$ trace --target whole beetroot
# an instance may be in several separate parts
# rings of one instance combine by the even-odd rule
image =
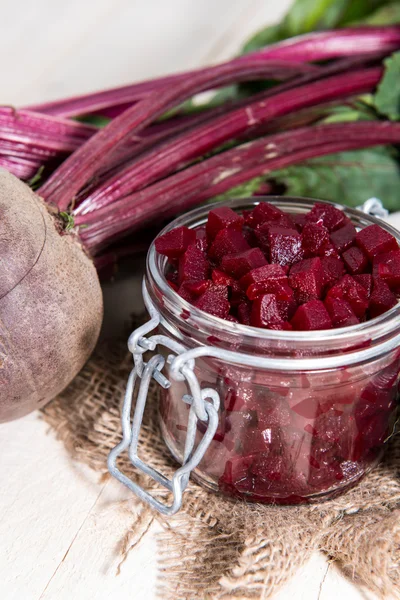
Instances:
[[[0,423],[20,417],[45,404],[64,388],[80,370],[94,348],[101,326],[103,309],[101,288],[93,263],[83,250],[76,235],[63,232],[60,217],[51,215],[46,204],[22,182],[4,170],[0,170]]]

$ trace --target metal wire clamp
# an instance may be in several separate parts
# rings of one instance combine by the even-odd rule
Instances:
[[[194,359],[183,360],[183,366],[177,369],[170,367],[171,378],[177,381],[186,381],[190,393],[183,396],[182,400],[190,406],[183,460],[183,464],[170,479],[142,461],[138,455],[138,440],[150,383],[153,379],[166,390],[172,383],[161,373],[166,361],[160,354],[155,354],[146,364],[142,356],[148,351],[155,351],[157,346],[163,346],[175,353],[168,356],[167,361],[172,366],[177,356],[183,356],[187,350],[184,346],[163,335],[144,336],[150,333],[159,325],[160,315],[151,304],[145,285],[143,283],[143,296],[151,317],[149,321],[134,331],[129,338],[128,346],[133,355],[134,367],[130,373],[121,413],[122,432],[123,436],[121,441],[110,453],[108,459],[108,467],[110,474],[126,486],[141,499],[164,515],[173,515],[180,509],[182,502],[182,495],[187,486],[191,472],[199,464],[215,434],[218,424],[219,394],[211,388],[201,389],[194,371]],[[168,506],[158,500],[137,483],[128,478],[116,465],[118,455],[127,450],[131,464],[170,491],[173,495],[172,504]],[[195,442],[198,419],[207,423],[206,432],[195,448]],[[138,386],[136,404],[131,418],[133,396]]]

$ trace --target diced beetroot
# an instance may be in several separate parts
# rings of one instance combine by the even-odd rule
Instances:
[[[400,293],[400,250],[395,250],[390,252],[376,256],[373,261],[373,275],[380,278],[382,280],[388,285],[392,292],[396,293]]]
[[[195,230],[196,234],[196,240],[195,244],[201,251],[206,252],[207,252],[208,246],[208,242],[207,237],[206,230],[205,226],[200,226]]]
[[[332,410],[331,411],[324,413],[317,417],[314,424],[314,436],[326,442],[338,444],[345,433],[349,425],[349,419],[353,418],[343,414],[338,414],[336,411]]]
[[[277,300],[286,302],[293,301],[294,295],[292,288],[286,282],[274,279],[270,279],[263,282],[255,283],[250,285],[247,289],[246,294],[249,299],[253,300],[259,296],[265,294],[271,294],[275,295]]]
[[[399,249],[395,237],[378,225],[377,224],[373,224],[359,231],[356,236],[356,243],[365,253],[371,260],[378,255]]]
[[[309,221],[304,227],[301,234],[302,242],[304,253],[305,258],[324,255],[324,249],[330,242],[329,233],[327,228],[319,221],[315,223]]]
[[[255,458],[252,454],[247,456],[237,456],[230,459],[226,463],[224,472],[219,481],[219,487],[223,489],[227,486],[231,486],[240,491],[251,491],[253,486],[249,472],[249,470]]]
[[[293,220],[295,224],[296,229],[301,233],[302,230],[305,225],[308,221],[307,220],[307,216],[304,212],[304,214],[297,214],[293,216]]]
[[[193,291],[188,285],[188,283],[191,284],[191,282],[186,282],[184,281],[179,287],[177,291],[180,296],[185,300],[190,303],[191,303],[195,302],[198,296],[197,294],[193,293]]]
[[[238,318],[240,322],[241,323],[245,325],[250,325],[251,311],[251,306],[250,302],[246,301],[245,301],[243,302],[242,302],[238,305],[237,310]]]
[[[195,242],[196,238],[196,234],[194,230],[184,226],[181,226],[170,231],[155,239],[155,247],[158,253],[168,257],[169,258],[177,258],[183,254],[187,250],[189,246]]]
[[[257,413],[259,427],[260,429],[271,428],[284,428],[290,425],[291,421],[291,413],[287,402],[282,398],[275,398],[273,397],[262,403],[260,402]]]
[[[239,282],[243,290],[247,290],[250,285],[256,283],[260,283],[273,280],[276,280],[283,283],[287,282],[287,278],[286,274],[284,270],[281,266],[274,264],[266,265],[252,270],[241,278]]]
[[[367,293],[367,297],[369,298],[371,294],[372,290],[372,276],[369,274],[362,274],[360,275],[354,275],[354,280],[364,287]]]
[[[349,274],[353,275],[365,273],[368,269],[369,265],[369,262],[367,257],[360,248],[356,247],[351,247],[342,254],[342,259]]]
[[[322,295],[323,285],[323,273],[321,259],[317,257],[315,258],[303,260],[292,266],[289,276],[289,283],[294,292],[296,301],[301,304],[313,300],[320,299]]]
[[[336,249],[339,254],[343,253],[347,249],[352,245],[356,237],[357,232],[354,226],[351,222],[349,222],[339,229],[330,234],[330,239],[333,245]]]
[[[387,411],[381,411],[376,413],[372,416],[364,420],[362,424],[362,429],[360,429],[360,436],[363,441],[364,448],[371,448],[382,445],[389,433],[389,415]]]
[[[279,221],[282,223],[287,223],[293,227],[293,223],[290,217],[281,210],[275,206],[267,202],[260,202],[251,212],[246,215],[246,223],[253,228],[255,228],[260,224],[265,223],[269,223]]]
[[[250,320],[250,324],[255,327],[274,329],[286,329],[286,324],[281,317],[277,301],[276,296],[272,294],[266,294],[256,298],[253,302]]]
[[[178,292],[179,288],[177,284],[172,281],[169,281],[168,283],[171,288],[175,291]]]
[[[229,287],[230,291],[229,299],[232,307],[236,307],[241,303],[246,300],[246,296],[238,281],[234,280],[233,279]]]
[[[323,466],[322,468],[315,468],[311,467],[307,480],[309,485],[321,491],[330,487],[337,485],[338,481],[341,481],[344,477],[340,467],[340,461],[336,461],[331,464]]]
[[[363,318],[368,307],[368,302],[367,293],[364,287],[356,281],[349,275],[344,275],[328,292],[326,297],[341,299],[347,301],[350,305],[354,313],[359,319]]]
[[[184,282],[181,287],[181,288],[185,287],[193,296],[198,297],[205,293],[205,292],[212,284],[211,280],[191,281],[190,280]]]
[[[303,258],[303,252],[301,240],[301,234],[295,230],[286,229],[280,226],[269,225],[268,228],[268,254],[271,263],[278,264],[282,266],[294,264]]]
[[[206,255],[193,244],[189,246],[184,254],[179,260],[179,284],[186,280],[195,281],[201,281],[208,278],[209,270],[209,264]]]
[[[267,453],[263,453],[255,457],[255,458],[251,466],[251,473],[258,479],[262,481],[279,481],[287,477],[288,473],[288,466],[285,457],[280,455],[272,455]]]
[[[332,322],[326,309],[323,302],[319,300],[312,300],[299,307],[291,321],[293,328],[300,331],[329,329],[332,328]]]
[[[251,248],[244,238],[241,232],[233,228],[225,228],[218,232],[209,250],[209,257],[219,262],[225,255],[241,253]]]
[[[294,405],[290,407],[295,413],[307,419],[313,419],[317,417],[321,412],[320,404],[318,399],[311,396]]]
[[[254,247],[258,248],[257,238],[255,234],[255,231],[250,227],[246,225],[245,224],[242,228],[242,233],[245,239],[248,243],[251,248],[255,248]]]
[[[226,318],[226,320],[234,323],[239,323],[239,319],[233,315],[231,314],[229,314]]]
[[[206,232],[209,239],[213,240],[221,229],[232,228],[240,230],[244,222],[243,217],[232,210],[231,208],[222,206],[223,207],[218,207],[210,211],[208,215],[208,219],[206,227]]]
[[[377,317],[387,311],[391,308],[397,304],[397,300],[395,296],[391,291],[388,285],[383,281],[379,278],[374,278],[373,283],[373,289],[369,301],[369,311],[371,318]]]
[[[225,256],[222,258],[221,267],[223,271],[224,271],[236,279],[239,279],[252,270],[267,264],[267,260],[262,252],[259,248],[252,248],[244,252],[238,254]]]
[[[327,297],[324,303],[327,310],[331,318],[334,327],[345,327],[358,324],[359,320],[354,313],[349,303],[341,299],[336,298],[332,297]]]
[[[322,276],[322,280],[324,287],[328,288],[336,281],[345,275],[345,269],[343,263],[340,259],[335,257],[330,256],[321,258]]]
[[[212,274],[212,282],[218,285],[230,286],[233,282],[232,278],[222,271],[218,269],[213,269]]]
[[[277,302],[279,311],[281,316],[284,321],[290,321],[293,317],[297,309],[298,305],[293,296],[291,299],[285,300],[278,300]]]
[[[230,305],[228,299],[228,288],[225,286],[212,284],[195,303],[196,307],[210,314],[221,318],[225,318],[228,316],[230,309]]]
[[[340,210],[331,205],[322,203],[316,203],[313,207],[311,211],[306,215],[307,221],[311,222],[315,222],[322,221],[323,225],[327,228],[329,232],[334,231],[342,227],[348,219],[347,218],[343,211]]]
[[[259,426],[252,428],[248,428],[242,432],[241,446],[243,455],[262,453],[277,454],[282,453],[282,438],[279,429],[267,427],[263,429]]]
[[[231,427],[229,420],[226,417],[226,412],[220,412],[218,422],[218,426],[214,435],[213,439],[216,441],[222,442],[226,434],[230,431]],[[202,434],[206,433],[207,429],[207,423],[199,420],[197,422],[197,428]]]

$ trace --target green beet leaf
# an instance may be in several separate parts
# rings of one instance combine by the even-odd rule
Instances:
[[[386,116],[390,119],[396,121],[400,119],[400,52],[396,52],[384,61],[385,67],[384,75],[379,84],[375,97],[375,107],[379,113]]]
[[[400,167],[391,148],[383,147],[378,147],[369,149],[345,152],[315,158],[294,166],[271,173],[269,178],[280,184],[285,185],[285,195],[295,195],[328,200],[355,207],[361,204],[371,196],[375,196],[381,199],[385,207],[391,211],[400,210]]]

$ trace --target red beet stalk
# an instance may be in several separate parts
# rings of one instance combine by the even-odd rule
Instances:
[[[132,164],[128,165],[96,190],[78,207],[77,214],[84,214],[88,211],[113,203],[124,196],[143,188],[168,175],[192,160],[199,157],[229,140],[240,137],[246,132],[280,117],[311,106],[361,93],[371,91],[379,81],[381,74],[381,68],[372,68],[353,73],[351,77],[346,73],[304,85],[256,102],[250,101],[240,109],[232,111],[175,138],[170,142],[147,153]]]
[[[96,252],[111,239],[148,222],[167,217],[188,209],[194,205],[213,197],[257,176],[266,175],[272,171],[310,158],[347,150],[383,144],[400,142],[400,124],[380,122],[356,122],[354,123],[326,125],[303,128],[263,138],[225,152],[192,166],[118,202],[113,206],[76,218],[76,225],[84,224],[89,226],[80,232],[80,236],[87,247]]]
[[[396,26],[379,27],[351,28],[334,31],[318,32],[290,39],[280,43],[266,47],[259,51],[245,56],[234,59],[231,63],[235,64],[255,58],[261,61],[279,61],[297,63],[320,61],[340,57],[345,57],[376,52],[384,52],[388,53],[399,48],[400,42],[400,27]],[[170,86],[174,86],[184,80],[203,75],[209,68],[205,68],[159,78],[105,91],[53,102],[31,106],[30,109],[52,115],[57,115],[67,117],[99,112],[106,110],[119,108],[123,110],[152,92]]]

